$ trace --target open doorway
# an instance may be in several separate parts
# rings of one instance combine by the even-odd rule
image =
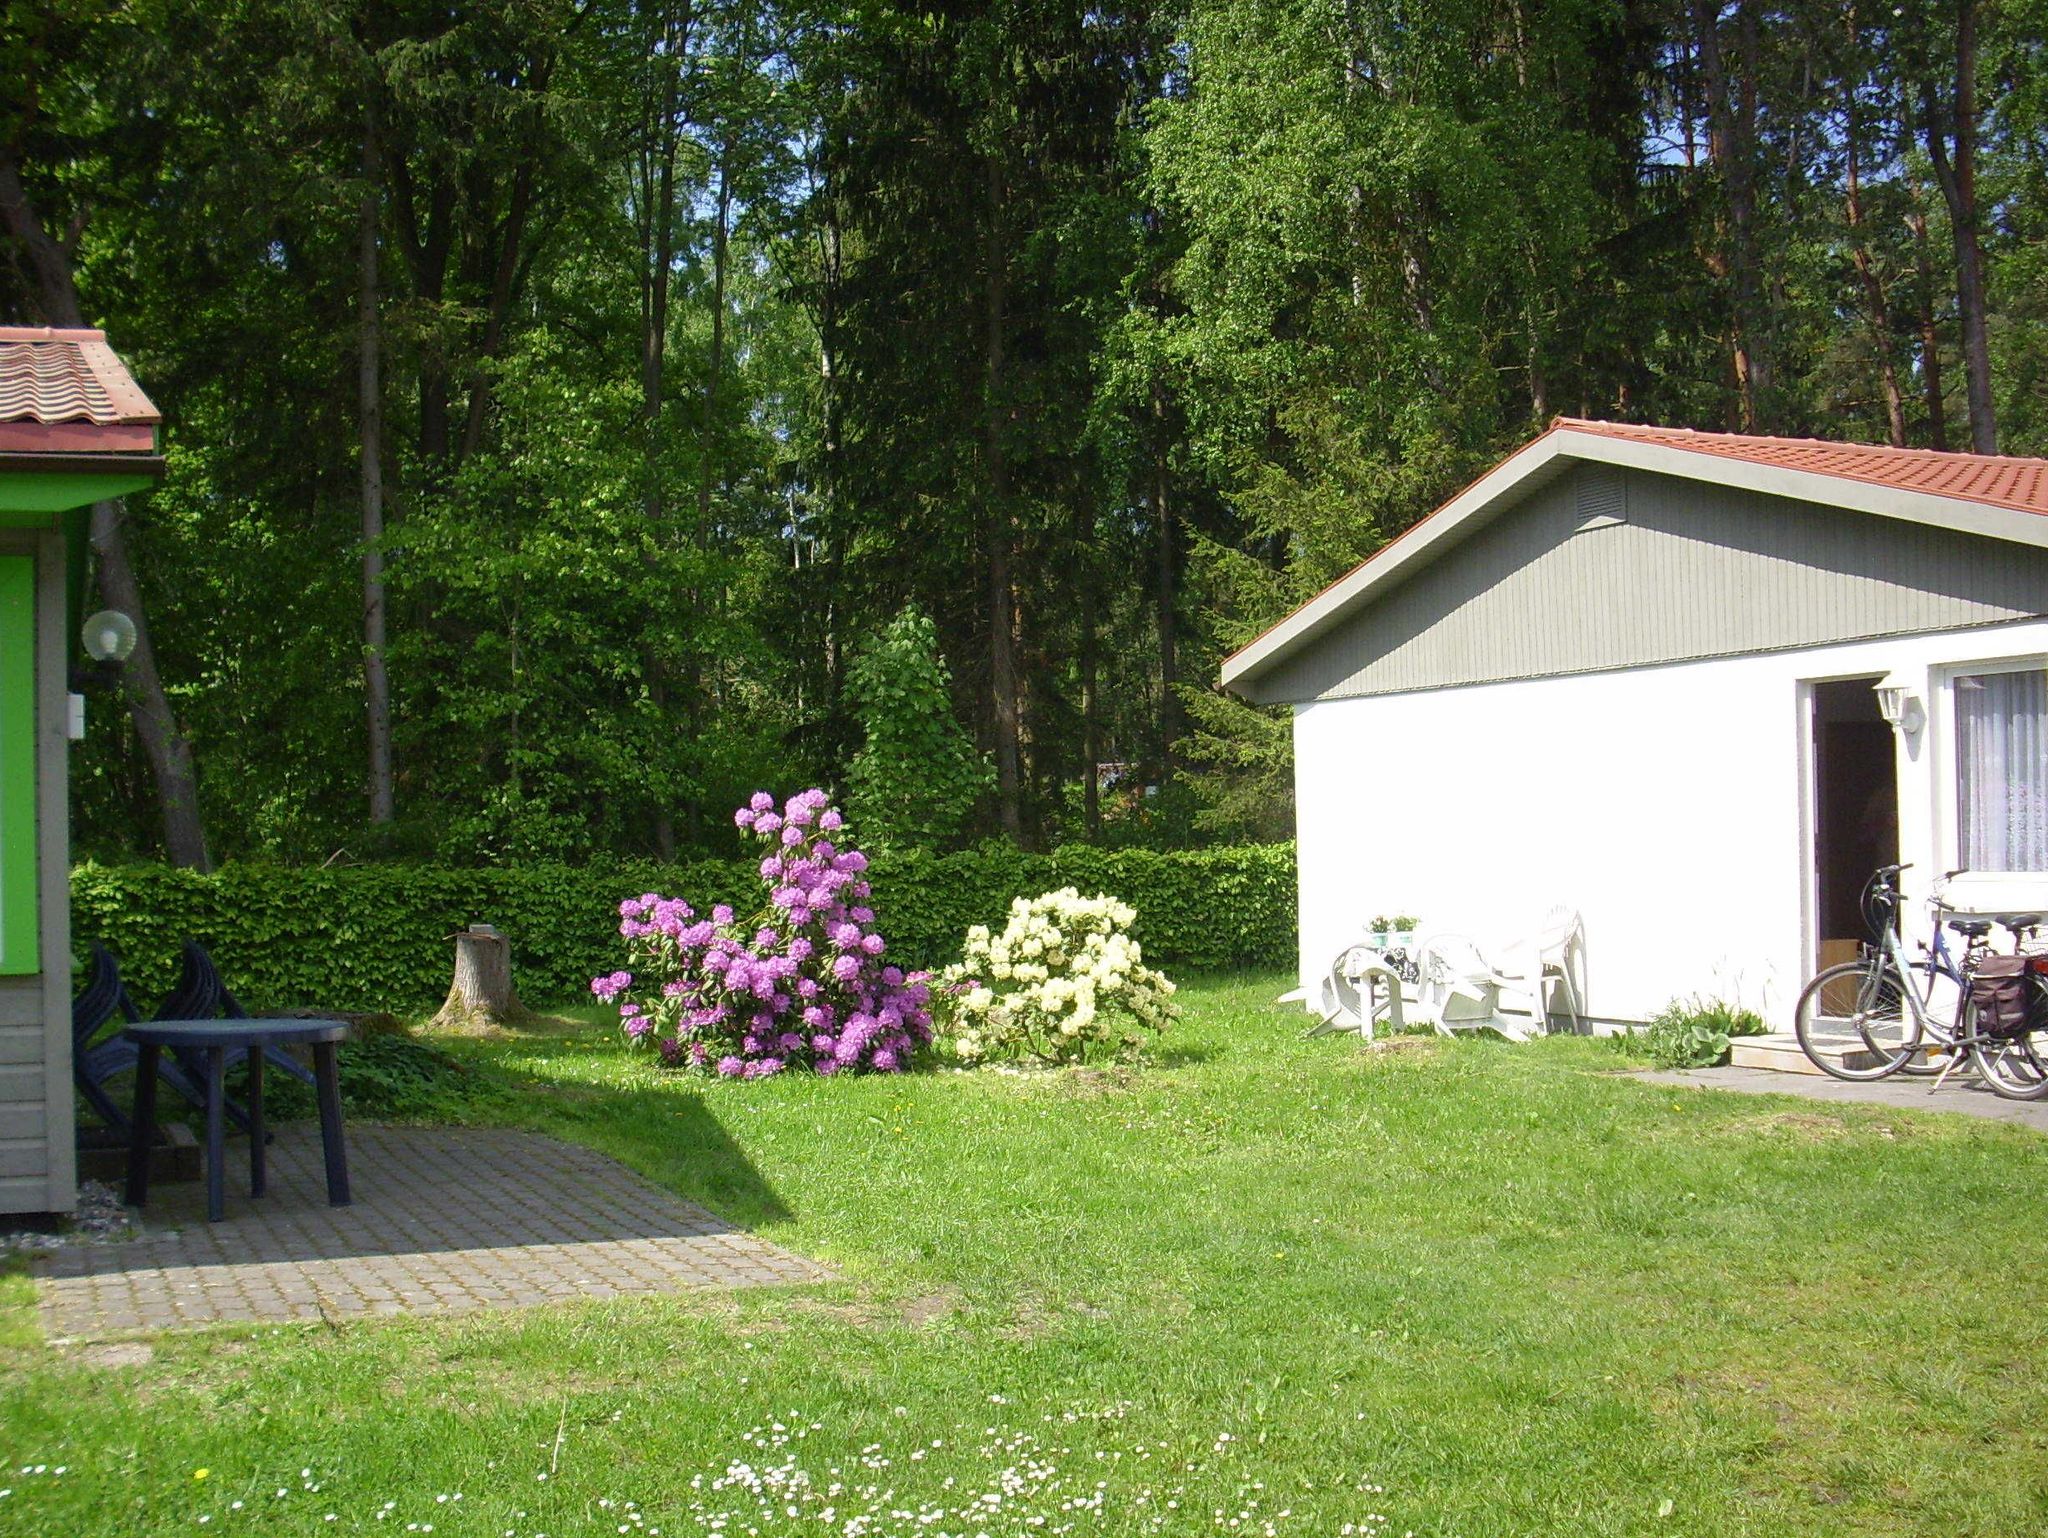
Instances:
[[[1873,678],[1816,683],[1811,689],[1813,714],[1816,961],[1821,968],[1855,957],[1860,942],[1869,937],[1861,908],[1861,894],[1873,870],[1898,861],[1898,788],[1894,730],[1880,714]]]

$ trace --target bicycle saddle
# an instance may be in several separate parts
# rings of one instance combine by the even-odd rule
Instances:
[[[1999,914],[1997,922],[2015,932],[2038,927],[2041,922],[2041,915],[2036,913]]]
[[[1967,938],[1976,939],[1988,935],[1992,927],[1992,921],[1987,919],[1952,919],[1947,923],[1950,929]]]

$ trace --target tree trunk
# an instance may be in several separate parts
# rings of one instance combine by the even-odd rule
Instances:
[[[478,1033],[532,1019],[532,1013],[519,1000],[512,979],[509,941],[491,926],[474,924],[452,936],[455,946],[453,977],[447,998],[432,1023],[436,1028]]]
[[[652,153],[653,162],[643,177],[643,328],[641,342],[641,375],[643,436],[643,512],[650,522],[663,516],[664,506],[657,461],[661,415],[664,407],[666,342],[673,258],[675,196],[674,165],[677,146],[672,131]],[[672,113],[663,114],[665,124],[672,121]]]
[[[498,260],[493,275],[485,325],[471,387],[459,457],[465,462],[475,453],[481,442],[493,394],[491,368],[502,347],[505,325],[519,286],[521,250],[534,192],[534,159],[529,153],[515,172],[508,210],[501,232]],[[546,89],[544,74],[537,89]]]
[[[62,327],[82,327],[84,323],[70,265],[70,253],[45,231],[26,194],[13,151],[0,148],[0,223],[26,258],[46,324]]]
[[[1862,70],[1854,69],[1844,91],[1844,187],[1846,220],[1850,235],[1852,260],[1864,292],[1866,320],[1878,361],[1879,379],[1887,415],[1888,441],[1895,447],[1905,447],[1906,433],[1903,399],[1894,362],[1890,315],[1884,284],[1873,263],[1865,236],[1861,199],[1859,122],[1856,97],[1862,83]],[[1857,26],[1853,7],[1848,20],[1849,46],[1852,59],[1858,56]]]
[[[1179,542],[1169,486],[1166,412],[1163,392],[1155,382],[1151,402],[1153,434],[1150,495],[1156,540],[1155,608],[1161,690],[1158,720],[1160,736],[1162,777],[1170,777],[1175,763],[1175,749],[1185,727],[1177,684]]]
[[[1014,535],[1003,427],[1004,406],[1007,251],[1004,235],[1006,183],[1001,159],[991,154],[987,167],[988,209],[985,235],[984,446],[987,502],[984,533],[990,646],[991,698],[996,756],[999,821],[1005,833],[1021,843],[1021,713],[1015,644],[1017,615],[1011,567]]]
[[[1540,427],[1547,426],[1550,418],[1549,385],[1543,354],[1543,338],[1539,318],[1540,274],[1535,246],[1531,244],[1525,254],[1531,287],[1524,304],[1524,322],[1526,334],[1527,380],[1533,421]],[[1518,89],[1526,93],[1529,87],[1529,44],[1527,20],[1522,0],[1513,0],[1510,9],[1513,33],[1513,53]]]
[[[1736,15],[1743,67],[1741,83],[1733,89],[1721,50],[1719,0],[1691,0],[1695,37],[1705,94],[1709,156],[1723,184],[1728,208],[1728,248],[1724,259],[1731,284],[1731,355],[1742,429],[1754,432],[1765,424],[1771,371],[1764,339],[1765,327],[1759,296],[1760,263],[1756,237],[1755,178],[1755,21],[1751,4],[1738,0]]]
[[[1434,302],[1430,279],[1423,256],[1423,235],[1417,234],[1403,240],[1402,269],[1404,288],[1416,332],[1421,341],[1422,370],[1425,382],[1432,395],[1441,398],[1447,392],[1447,382],[1435,343]]]
[[[392,203],[392,222],[412,280],[412,291],[421,312],[440,324],[449,266],[454,251],[457,190],[445,170],[435,170],[424,228],[420,225],[415,185],[404,152],[387,153],[383,167]],[[445,470],[451,447],[450,380],[444,351],[440,345],[421,346],[417,380],[418,450],[428,478],[435,478]],[[388,140],[379,149],[389,152]]]
[[[821,238],[821,274],[818,303],[819,362],[823,400],[823,437],[815,491],[828,528],[824,609],[824,643],[826,686],[825,712],[827,719],[836,719],[843,696],[845,654],[841,639],[846,543],[838,506],[843,411],[837,354],[837,323],[841,247],[836,198],[827,201],[827,223]]]
[[[166,859],[173,865],[208,872],[213,864],[201,817],[192,749],[170,706],[157,667],[138,586],[124,539],[122,504],[104,501],[93,506],[89,536],[97,558],[99,595],[107,607],[127,614],[136,624],[137,644],[121,671],[123,691],[157,787]]]
[[[731,103],[722,107],[727,123],[719,139],[718,175],[713,232],[713,284],[712,329],[706,389],[703,446],[697,514],[700,545],[709,542],[711,523],[711,506],[715,473],[722,465],[717,417],[724,364],[731,214],[733,195],[731,175],[734,145],[731,127]],[[745,0],[738,44],[738,63],[742,72],[751,67],[753,0]]]
[[[1955,260],[1959,326],[1972,447],[1977,454],[1997,454],[1995,411],[1986,323],[1987,300],[1980,233],[1975,161],[1978,132],[1976,92],[1976,0],[1960,0],[1953,88],[1946,109],[1939,100],[1932,79],[1922,82],[1925,140],[1931,164],[1949,212]]]
[[[687,53],[688,20],[679,34],[669,29],[661,101],[650,117],[641,156],[642,316],[641,358],[643,511],[657,542],[673,537],[662,525],[666,510],[658,459],[665,390],[666,347],[675,236],[675,165],[679,144],[680,82],[676,73]],[[642,648],[650,696],[658,717],[667,716],[671,683],[666,661],[649,646]],[[658,859],[671,863],[678,853],[674,815],[664,796],[654,810],[653,842]]]
[[[721,149],[713,235],[713,284],[710,353],[704,401],[705,412],[697,505],[698,538],[701,545],[709,542],[711,526],[711,508],[715,472],[721,456],[715,451],[719,440],[717,414],[724,361],[731,196],[730,169],[731,144],[728,137]]]
[[[1078,666],[1081,695],[1084,830],[1091,840],[1099,834],[1101,825],[1099,776],[1100,738],[1098,683],[1098,601],[1095,554],[1095,520],[1093,503],[1085,487],[1078,490],[1079,509],[1076,519],[1080,619],[1079,626]]]
[[[1920,346],[1920,369],[1923,398],[1929,421],[1929,443],[1934,449],[1944,451],[1949,448],[1938,322],[1935,307],[1936,286],[1933,257],[1919,183],[1908,174],[1908,183],[1915,203],[1906,220],[1913,239],[1915,262],[1915,314]]]
[[[379,223],[376,175],[378,155],[374,117],[366,115],[362,159],[365,184],[359,212],[358,385],[361,497],[363,656],[367,733],[369,822],[373,825],[389,824],[395,815],[389,686],[386,664],[387,617],[383,559],[384,506],[380,356]]]
[[[166,858],[174,865],[208,871],[212,864],[201,818],[191,747],[171,708],[155,663],[149,625],[126,544],[121,503],[96,503],[90,516],[90,539],[98,561],[98,585],[103,603],[130,616],[137,630],[136,648],[123,669],[123,692],[152,771],[158,795]],[[25,255],[36,283],[38,302],[47,323],[62,327],[83,327],[83,317],[67,251],[49,236],[26,194],[13,152],[0,148],[0,225]]]

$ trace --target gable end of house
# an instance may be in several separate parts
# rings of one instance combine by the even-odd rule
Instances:
[[[1256,703],[1307,702],[1705,659],[2002,623],[2048,615],[2048,548],[1721,483],[1609,463],[1573,459],[1521,484],[1510,501],[1442,551],[1231,686]]]

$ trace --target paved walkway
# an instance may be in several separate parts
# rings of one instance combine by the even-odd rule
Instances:
[[[1695,1070],[1647,1071],[1639,1076],[1657,1082],[1736,1092],[1783,1094],[1816,1101],[1870,1104],[1891,1108],[1949,1112],[2002,1121],[2048,1133],[2048,1101],[2018,1102],[2001,1098],[1970,1077],[1956,1076],[1937,1091],[1929,1091],[1930,1080],[1896,1076],[1876,1083],[1852,1083],[1823,1076],[1730,1066]]]
[[[512,1131],[349,1125],[352,1207],[328,1208],[317,1127],[298,1123],[280,1129],[271,1148],[268,1193],[257,1200],[247,1196],[247,1143],[229,1143],[228,1214],[218,1225],[205,1222],[203,1182],[154,1188],[140,1235],[129,1242],[69,1247],[46,1256],[37,1266],[44,1324],[51,1338],[76,1339],[231,1322],[331,1321],[375,1315],[448,1313],[599,1297],[826,1280],[826,1269],[730,1226],[708,1212],[647,1183],[607,1156],[539,1135]]]

